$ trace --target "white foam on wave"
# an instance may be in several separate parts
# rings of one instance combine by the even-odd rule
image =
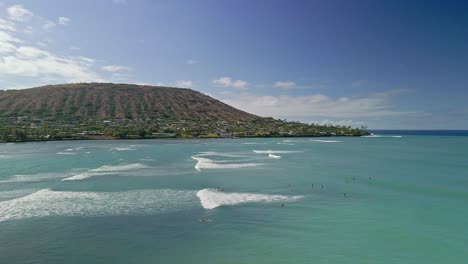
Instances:
[[[196,160],[197,162],[194,168],[199,171],[203,169],[232,169],[236,168],[255,167],[261,165],[261,163],[224,163],[227,161],[216,161],[206,158],[199,157],[195,156],[192,156],[192,159]]]
[[[69,148],[62,151],[56,153],[56,154],[61,155],[73,155],[77,154],[77,151],[79,151],[83,149],[83,147],[77,147],[73,148]]]
[[[402,136],[398,135],[392,135],[394,136],[390,135],[369,135],[365,136],[361,136],[361,137],[368,138],[402,138]]]
[[[252,151],[258,154],[279,154],[296,153],[301,153],[304,151],[295,151],[279,150],[254,150]]]
[[[344,141],[332,140],[320,140],[316,139],[318,140],[309,140],[313,142],[329,143],[337,143],[342,142]]]
[[[36,189],[16,189],[18,190],[0,191],[0,201],[9,200],[24,196],[28,195],[29,194],[33,193],[38,190]]]
[[[213,209],[222,206],[243,204],[246,203],[273,202],[284,201],[282,202],[291,201],[295,201],[302,198],[302,196],[293,196],[273,195],[263,194],[241,193],[227,193],[215,190],[216,189],[204,189],[197,192],[197,195],[200,200],[202,206],[206,209]]]
[[[276,144],[281,145],[294,145],[296,144],[289,143],[279,142]]]
[[[267,143],[253,142],[244,142],[240,144],[247,145],[263,145]]]
[[[47,173],[27,174],[19,174],[11,176],[5,179],[0,181],[0,183],[4,183],[25,182],[38,182],[57,179],[68,177],[73,175],[74,174],[67,172],[69,173]]]
[[[133,151],[137,150],[136,148],[128,147],[116,147],[112,148],[112,150],[119,151]]]
[[[281,156],[272,154],[268,154],[268,155],[270,158],[279,159],[281,158]]]
[[[251,157],[249,156],[237,153],[229,153],[221,152],[211,151],[207,151],[205,152],[201,152],[195,156],[201,157],[199,156],[211,156],[228,157],[235,157],[233,158],[242,157]]]
[[[134,163],[136,164],[116,165],[108,165],[102,166],[98,168],[89,170],[85,172],[75,175],[61,180],[63,181],[67,181],[80,180],[96,176],[112,175],[116,175],[133,170],[144,169],[149,167],[145,165],[140,163]]]
[[[150,215],[170,211],[180,210],[191,206],[195,206],[193,199],[195,195],[195,191],[186,191],[166,189],[156,190],[144,190],[120,192],[84,192],[62,191],[55,191],[48,189],[44,189],[28,195],[14,199],[0,202],[0,222],[4,221],[11,220],[35,217],[56,216],[104,216],[127,215]]]

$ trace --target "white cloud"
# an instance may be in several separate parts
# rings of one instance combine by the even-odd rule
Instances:
[[[0,30],[11,31],[16,31],[15,24],[13,22],[2,19],[0,19]]]
[[[379,117],[394,116],[411,113],[400,112],[394,109],[389,100],[393,93],[388,93],[374,94],[366,97],[333,99],[325,95],[319,94],[300,96],[283,95],[277,96],[244,94],[236,96],[231,96],[223,101],[239,109],[262,116],[269,116],[285,118],[310,118],[314,117],[337,118],[357,118]]]
[[[33,27],[31,26],[27,26],[23,29],[23,33],[28,34],[32,34],[33,32]]]
[[[30,77],[40,81],[49,80],[53,80],[65,82],[90,81],[98,81],[102,80],[96,72],[92,71],[94,60],[86,57],[79,57],[61,56],[50,52],[46,50],[28,45],[24,45],[23,41],[8,33],[0,31],[0,65],[0,79],[24,77]]]
[[[34,14],[30,11],[26,9],[21,5],[14,5],[7,8],[7,10],[8,18],[12,20],[21,22],[29,20],[30,18],[34,16]]]
[[[221,78],[212,81],[214,85],[224,87],[231,87],[243,90],[246,90],[248,87],[249,83],[245,81],[241,80],[234,80],[230,77],[219,77]]]
[[[111,79],[114,81],[120,82],[128,80],[129,76],[129,74],[117,72],[116,72],[112,74]]]
[[[278,81],[274,83],[274,87],[283,89],[287,89],[294,88],[296,85],[296,83],[292,81]]]
[[[361,121],[354,121],[350,119],[346,120],[330,120],[326,119],[324,120],[310,122],[312,123],[320,125],[326,125],[345,126],[357,127],[361,126],[366,124],[365,123]]]
[[[125,66],[117,65],[105,65],[107,66],[103,66],[101,69],[108,72],[117,72],[126,71],[130,70],[130,68]]]
[[[186,61],[186,64],[191,65],[199,63],[198,62],[198,61],[190,59]]]
[[[184,80],[180,80],[176,81],[176,87],[191,88],[193,86],[193,82],[192,81]]]
[[[70,21],[70,19],[66,17],[60,16],[58,19],[58,24],[60,25],[64,25],[64,26],[68,25],[68,24]]]
[[[57,25],[52,21],[48,20],[47,19],[43,25],[43,28],[47,30],[54,28]]]

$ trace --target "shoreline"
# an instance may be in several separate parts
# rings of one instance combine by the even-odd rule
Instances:
[[[104,136],[100,137],[98,136],[94,136],[86,138],[80,138],[72,139],[74,138],[58,139],[47,139],[35,140],[13,141],[0,141],[0,144],[15,143],[21,143],[44,142],[51,142],[74,141],[109,141],[113,140],[117,141],[122,140],[122,141],[131,140],[194,140],[203,139],[201,140],[210,139],[221,139],[225,140],[232,139],[230,140],[243,139],[247,139],[270,138],[317,138],[324,137],[322,138],[339,137],[360,137],[364,135],[305,135],[303,136],[262,136],[240,137],[170,137],[148,138],[119,138],[108,136]]]

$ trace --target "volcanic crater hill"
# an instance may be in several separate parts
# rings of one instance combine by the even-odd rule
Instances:
[[[78,83],[72,84],[51,85],[21,90],[12,90],[0,91],[0,117],[10,117],[27,116],[41,118],[66,119],[84,118],[97,119],[118,119],[125,118],[132,119],[161,117],[173,119],[219,120],[232,121],[244,121],[261,118],[237,109],[201,93],[190,89],[142,85],[103,83]]]

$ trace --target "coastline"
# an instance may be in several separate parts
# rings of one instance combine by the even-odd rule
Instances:
[[[367,134],[361,135],[318,135],[278,136],[260,136],[238,137],[146,137],[142,138],[134,137],[136,138],[131,137],[123,138],[108,136],[94,136],[79,138],[50,139],[35,139],[19,141],[0,141],[0,144],[11,143],[20,143],[43,142],[53,142],[60,141],[58,142],[67,141],[101,141],[120,140],[124,141],[129,140],[179,140],[210,139],[219,139],[228,140],[245,139],[268,138],[312,138],[327,137],[325,138],[334,137],[360,137]]]

